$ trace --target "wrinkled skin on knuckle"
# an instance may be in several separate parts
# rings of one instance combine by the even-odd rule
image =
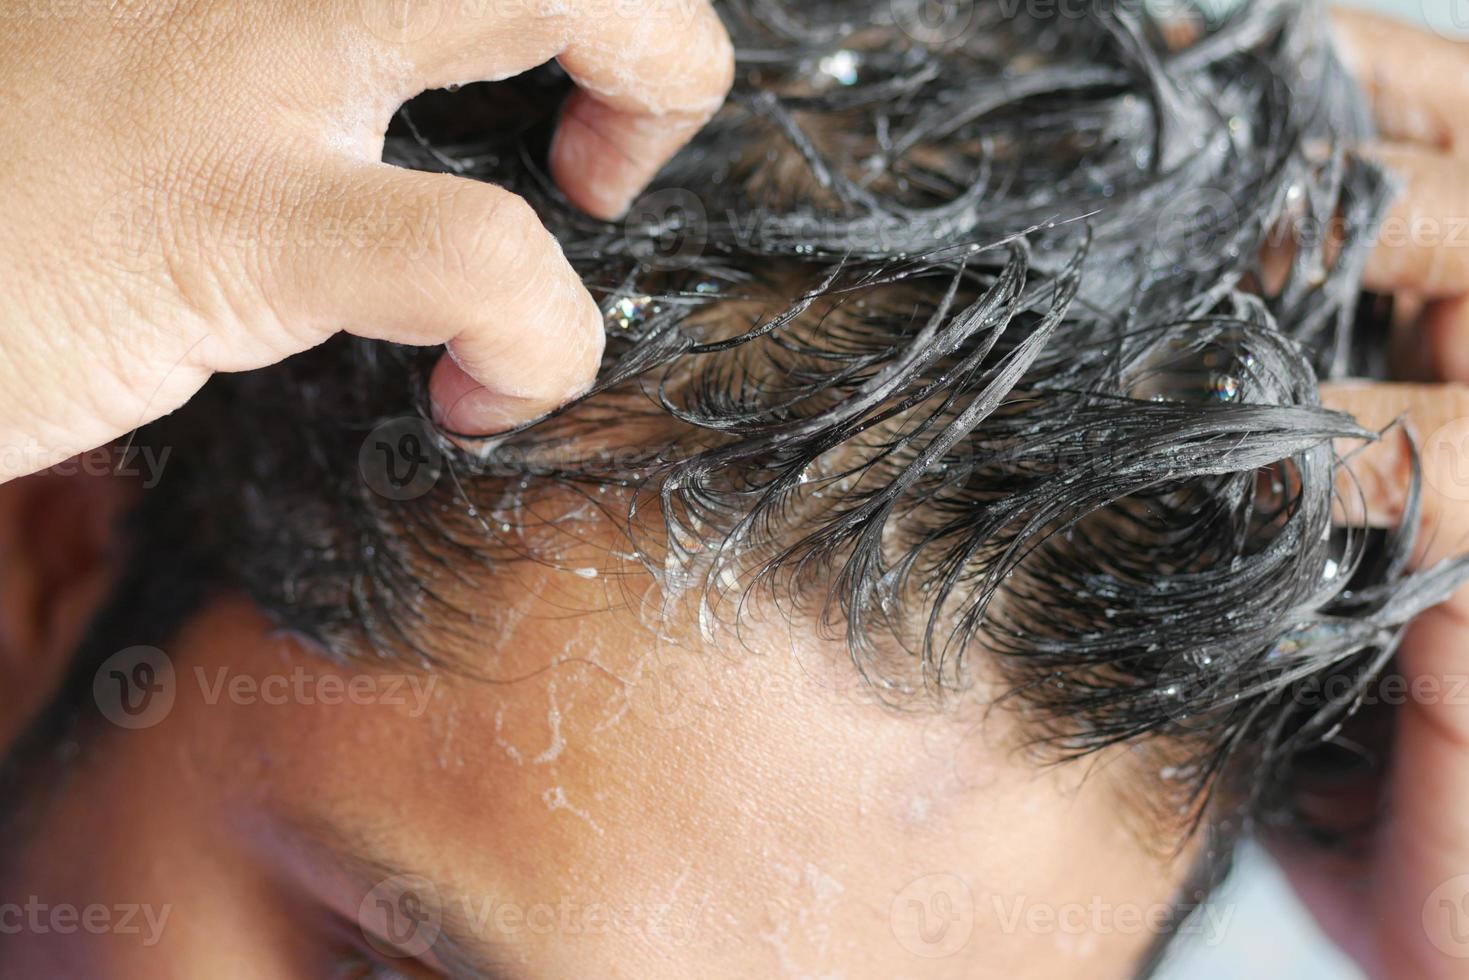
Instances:
[[[443,199],[438,221],[442,238],[441,273],[446,287],[473,319],[506,315],[522,318],[532,311],[551,271],[546,257],[554,243],[527,202],[506,192],[487,197],[457,188]]]
[[[454,217],[445,223],[445,253],[441,271],[446,287],[455,291],[466,329],[474,331],[458,348],[479,360],[503,357],[514,366],[513,393],[548,410],[556,407],[591,381],[599,364],[605,341],[600,312],[568,264],[555,238],[546,230],[529,204],[514,195],[500,194],[489,201],[473,194],[469,206],[449,204]]]
[[[38,418],[55,431],[64,423],[98,438],[132,429],[181,405],[217,366],[259,366],[323,338],[292,336],[259,284],[266,266],[263,241],[252,233],[264,214],[280,214],[280,172],[270,164],[290,116],[280,105],[281,74],[261,71],[263,58],[278,58],[279,17],[213,0],[153,3],[124,1],[81,5],[63,17],[18,16],[7,21],[8,51],[0,63],[0,80],[10,110],[0,122],[0,141],[7,146],[0,172],[12,178],[0,263],[21,273],[13,283],[5,359],[37,393],[13,390],[14,418]]]
[[[71,408],[85,417],[103,421],[112,431],[128,431],[157,416],[176,409],[204,383],[211,372],[191,357],[192,350],[206,334],[203,322],[177,315],[175,299],[151,284],[135,284],[129,287],[103,289],[92,299],[94,314],[82,321],[86,326],[63,343],[60,356],[74,359],[72,363],[85,364],[85,373],[74,384],[53,385],[71,401]]]
[[[584,383],[589,379],[595,378],[602,361],[607,339],[600,311],[594,308],[594,304],[589,304],[589,315],[584,326],[578,326],[570,331],[569,347],[565,359],[570,368],[570,376],[574,383]]]
[[[320,296],[314,286],[326,261],[350,257],[345,230],[353,227],[349,205],[310,170],[277,149],[224,147],[189,177],[179,195],[182,232],[171,279],[184,306],[209,323],[215,340],[209,362],[215,369],[236,370],[262,366],[317,345],[343,326],[322,319],[314,308]],[[363,276],[373,274],[366,262],[357,266]],[[343,260],[341,275],[354,267]]]
[[[490,275],[503,280],[523,270],[533,270],[539,267],[547,236],[531,206],[519,197],[501,192],[488,201],[479,201],[468,195],[455,195],[446,209],[449,257],[452,268],[457,277],[470,281]]]

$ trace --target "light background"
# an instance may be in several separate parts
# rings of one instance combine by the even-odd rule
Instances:
[[[1238,870],[1215,900],[1230,915],[1221,942],[1207,943],[1208,930],[1201,930],[1197,939],[1180,939],[1160,976],[1166,980],[1360,980],[1364,975],[1323,938],[1308,913],[1299,905],[1281,874],[1259,849],[1251,847],[1242,856]],[[1448,36],[1469,37],[1469,0],[1352,0],[1348,5],[1381,11]]]

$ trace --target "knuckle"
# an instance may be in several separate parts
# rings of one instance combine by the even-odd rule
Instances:
[[[502,191],[496,191],[471,205],[462,199],[452,202],[454,208],[452,224],[464,255],[470,260],[503,264],[520,260],[529,255],[539,223],[530,205],[518,196]]]
[[[605,334],[600,326],[601,318],[594,302],[587,300],[587,310],[577,304],[566,304],[551,312],[552,317],[565,317],[559,322],[548,324],[553,332],[534,341],[535,346],[544,348],[544,357],[538,359],[539,368],[523,379],[522,392],[525,397],[549,409],[582,392],[596,376],[605,346]]]
[[[531,279],[542,270],[549,237],[530,205],[516,195],[495,189],[474,187],[453,190],[442,199],[435,218],[441,230],[446,271],[455,283],[477,295],[494,284]]]
[[[526,397],[549,410],[584,392],[596,377],[605,345],[605,334],[601,327],[601,314],[594,301],[587,297],[584,302],[570,301],[554,302],[546,311],[546,328],[529,341],[529,345],[543,352],[536,359],[537,368],[525,380],[523,391]]]
[[[568,347],[565,358],[567,373],[576,383],[595,375],[601,363],[606,344],[606,336],[600,313],[594,302],[588,301],[588,312],[577,315],[573,324],[568,331]]]

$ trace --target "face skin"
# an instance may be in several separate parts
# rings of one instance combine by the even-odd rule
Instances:
[[[1151,852],[1121,803],[1139,772],[1127,757],[1045,769],[1015,749],[1011,715],[977,710],[978,690],[944,710],[881,707],[846,658],[845,646],[768,609],[751,608],[737,632],[725,622],[703,638],[691,615],[661,626],[640,578],[618,575],[603,549],[597,577],[525,563],[502,571],[478,603],[483,615],[470,643],[485,678],[344,669],[270,626],[245,599],[223,599],[196,616],[166,650],[174,699],[166,715],[135,731],[101,723],[64,779],[57,779],[0,894],[35,897],[46,906],[143,903],[129,934],[29,927],[0,934],[0,977],[246,977],[399,976],[368,967],[374,956],[407,976],[587,977],[1126,977],[1157,934],[1146,918],[1171,900],[1193,851],[1168,859]],[[390,933],[414,959],[376,956]]]

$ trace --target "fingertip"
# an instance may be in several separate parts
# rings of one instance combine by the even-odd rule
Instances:
[[[561,307],[563,319],[556,330],[525,336],[513,351],[482,348],[473,336],[454,339],[430,377],[429,390],[433,421],[450,433],[467,436],[490,436],[534,422],[586,394],[594,386],[606,341],[602,311],[578,281],[575,286],[579,294],[564,305],[552,302],[548,308]]]
[[[651,179],[662,160],[652,167],[635,157],[628,141],[619,130],[625,123],[618,124],[615,112],[604,108],[584,92],[572,93],[562,112],[551,149],[550,160],[552,176],[572,204],[591,216],[610,221],[625,216],[634,197]]]
[[[590,215],[609,221],[624,217],[637,195],[708,120],[708,114],[676,112],[648,115],[619,111],[583,91],[571,95],[562,113],[551,150],[550,162],[554,179],[573,204]]]
[[[1430,304],[1422,316],[1421,327],[1431,378],[1442,382],[1469,383],[1469,298],[1459,297]]]
[[[718,13],[707,0],[693,0],[685,4],[646,4],[647,10],[607,10],[580,23],[576,37],[557,59],[578,86],[564,107],[552,151],[552,171],[568,198],[592,215],[609,220],[625,214],[634,198],[672,157],[720,108],[731,90],[735,75],[735,49]]]
[[[437,425],[452,434],[467,436],[487,436],[507,431],[543,416],[553,407],[493,390],[472,378],[447,351],[434,369],[430,383],[430,395],[433,419]]]
[[[1430,299],[1461,295],[1469,273],[1469,194],[1461,177],[1462,161],[1446,154],[1405,144],[1376,143],[1363,147],[1364,155],[1385,167],[1396,178],[1398,186],[1387,211],[1372,233],[1371,248],[1363,274],[1363,285],[1368,291],[1383,293],[1411,291]]]

